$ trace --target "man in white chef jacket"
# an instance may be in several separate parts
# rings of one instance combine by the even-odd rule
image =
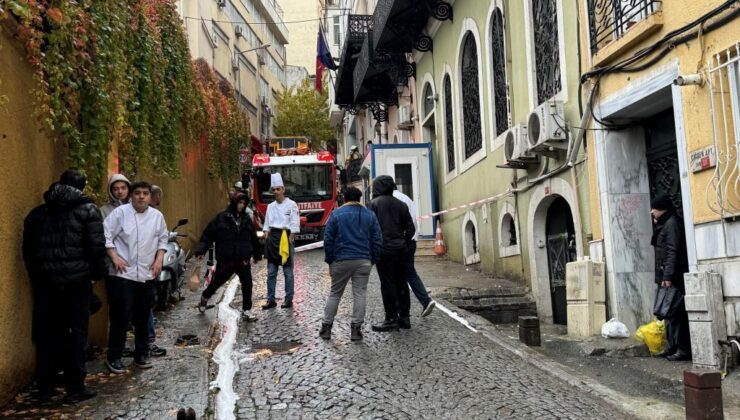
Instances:
[[[275,294],[278,268],[282,266],[285,279],[285,299],[281,307],[290,309],[293,305],[294,286],[293,263],[295,234],[300,231],[300,220],[298,207],[296,203],[285,196],[285,187],[280,173],[271,174],[271,189],[276,199],[268,205],[263,228],[266,240],[264,253],[268,263],[268,275],[267,284],[268,294],[267,303],[261,307],[264,311],[277,306]]]
[[[151,207],[151,184],[144,182],[135,182],[131,188],[132,194],[129,203],[115,208],[104,221],[105,245],[112,262],[111,272],[106,281],[109,305],[110,329],[106,365],[112,373],[122,374],[126,369],[121,360],[129,320],[133,322],[135,337],[134,364],[141,369],[152,368],[148,352],[148,331],[147,324],[154,297],[154,288],[155,280],[161,272],[168,239],[168,233],[164,217],[161,212]]]

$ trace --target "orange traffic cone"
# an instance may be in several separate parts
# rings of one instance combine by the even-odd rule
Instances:
[[[434,251],[437,256],[441,256],[446,254],[446,247],[444,243],[443,235],[440,223],[438,223],[436,229],[435,242]]]

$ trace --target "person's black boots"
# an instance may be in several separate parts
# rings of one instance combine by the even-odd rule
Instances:
[[[266,304],[262,306],[262,309],[265,310],[271,309],[276,307],[277,305],[277,303],[273,300],[268,300]]]
[[[381,332],[398,331],[399,327],[398,321],[395,319],[387,319],[381,324],[372,326],[372,330],[377,332]]]
[[[327,340],[331,339],[331,334],[332,324],[322,323],[321,328],[319,333],[319,337],[325,340]]]
[[[351,338],[350,336],[351,341],[361,341],[363,338],[362,329],[362,325],[364,325],[360,323],[358,324],[352,323],[351,326]]]
[[[403,317],[399,318],[398,323],[399,327],[402,329],[410,329],[411,327],[410,319],[407,315],[406,317]]]

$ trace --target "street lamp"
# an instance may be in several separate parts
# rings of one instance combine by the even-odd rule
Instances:
[[[236,50],[235,55],[236,56],[242,55],[245,53],[262,49],[265,49],[271,46],[271,44],[269,43],[261,45],[261,46],[242,51]]]

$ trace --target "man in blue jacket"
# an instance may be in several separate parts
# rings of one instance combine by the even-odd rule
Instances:
[[[331,330],[343,292],[350,279],[352,280],[353,300],[353,311],[351,323],[351,341],[363,340],[362,327],[365,318],[367,285],[371,268],[380,255],[383,243],[381,229],[375,214],[360,204],[362,193],[358,188],[348,187],[344,193],[345,204],[331,214],[326,226],[324,236],[325,261],[330,265],[330,273],[332,281],[330,294],[328,298],[320,331],[320,337],[327,340],[331,338]]]

